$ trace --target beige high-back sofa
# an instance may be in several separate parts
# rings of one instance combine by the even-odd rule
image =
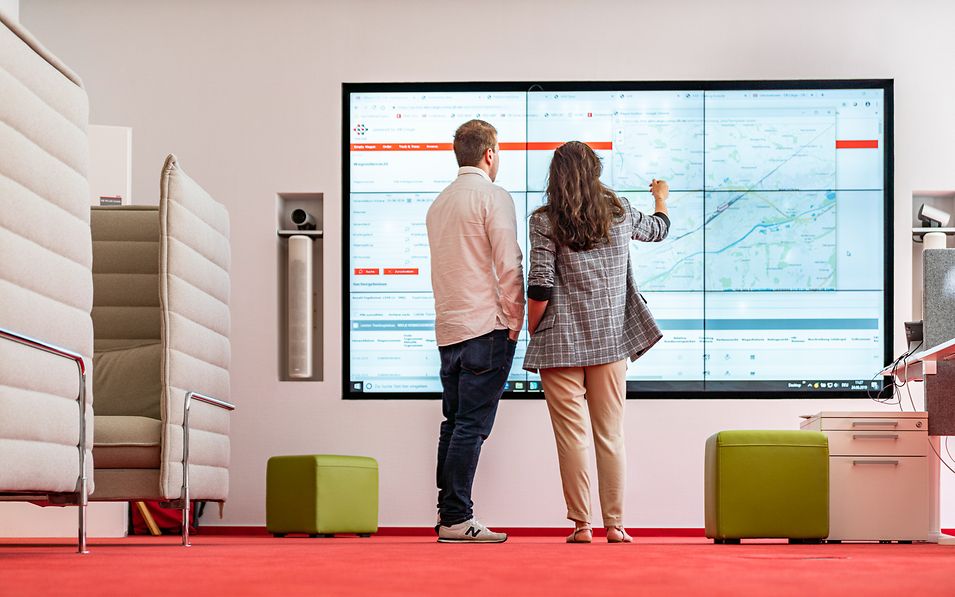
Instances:
[[[158,499],[188,511],[189,498],[223,503],[228,493],[230,386],[229,382],[230,268],[229,220],[227,211],[183,171],[171,154],[163,166],[159,206],[96,207],[92,212],[94,300],[92,313],[95,344],[94,368],[95,418],[94,460],[97,485],[91,499],[99,501]],[[188,525],[183,525],[183,543],[188,544]],[[188,477],[183,475],[188,461]]]
[[[85,506],[88,492],[92,490],[91,474],[92,412],[91,379],[86,374],[93,357],[91,251],[87,170],[89,151],[87,134],[88,100],[80,79],[23,28],[0,14],[0,499],[42,501],[79,504],[79,551],[85,552]]]
[[[0,499],[79,505],[79,551],[86,553],[86,505],[89,499],[105,501],[159,499],[183,510],[188,521],[190,498],[223,503],[228,494],[229,430],[229,279],[230,252],[228,212],[181,170],[174,156],[169,156],[162,169],[160,204],[152,207],[93,208],[92,233],[88,181],[88,100],[80,79],[37,42],[27,31],[0,14]],[[189,545],[188,524],[183,524],[183,543]]]

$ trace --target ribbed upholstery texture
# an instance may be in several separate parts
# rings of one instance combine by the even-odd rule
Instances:
[[[128,206],[115,208],[94,207],[92,211],[94,303],[92,313],[95,334],[94,391],[98,399],[95,410],[97,416],[141,416],[161,419],[160,399],[161,389],[161,333],[159,295],[159,206],[144,207]]]
[[[160,206],[95,208],[93,212],[95,304],[93,309],[97,356],[96,392],[104,398],[97,402],[97,423],[109,420],[110,432],[97,433],[97,454],[109,455],[103,466],[109,473],[97,466],[99,489],[93,499],[179,498],[182,485],[183,434],[182,430],[185,394],[190,390],[229,401],[229,274],[230,256],[228,212],[180,169],[173,155],[168,157],[162,171]],[[224,500],[228,494],[229,436],[229,412],[196,400],[190,410],[190,494],[195,499]],[[146,445],[134,445],[137,432],[143,435],[147,419],[159,420],[160,457],[155,477],[145,469],[152,460]]]
[[[159,469],[115,468],[96,468],[97,485],[96,493],[90,498],[97,501],[128,501],[134,499],[157,499],[158,482],[160,473]]]
[[[96,446],[93,451],[98,476],[102,469],[159,469],[161,465],[161,421],[155,418],[131,416],[96,416],[95,427]]]
[[[164,350],[163,373],[163,466],[160,482],[166,495],[178,495],[182,482],[182,447],[182,421],[186,391],[198,391],[226,401],[230,399],[229,365],[231,357],[230,342],[230,233],[228,212],[178,166],[175,156],[170,155],[164,165],[161,182],[160,214],[161,234],[160,257],[160,295]],[[190,481],[192,496],[197,499],[226,499],[228,490],[229,438],[230,412],[196,401],[190,410]]]
[[[87,130],[89,101],[79,79],[23,29],[0,15],[0,326],[82,354],[89,370],[93,353],[91,311],[92,301],[91,250],[87,172],[89,157]],[[79,376],[75,362],[0,339],[0,492],[75,492],[79,469]],[[87,437],[92,448],[93,428],[91,378],[87,378]],[[88,476],[92,490],[92,457],[88,458]]]

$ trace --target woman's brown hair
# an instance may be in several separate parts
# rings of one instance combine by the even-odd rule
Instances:
[[[602,165],[594,150],[584,143],[577,141],[569,141],[556,149],[550,166],[546,192],[547,202],[536,212],[548,215],[552,225],[552,237],[557,244],[566,246],[575,251],[589,250],[602,243],[609,241],[611,225],[625,214],[624,207],[617,195],[600,181]]]

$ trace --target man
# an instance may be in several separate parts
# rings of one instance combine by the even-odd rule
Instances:
[[[427,215],[436,321],[436,338],[441,357],[444,420],[440,428],[437,465],[439,523],[438,542],[505,542],[506,534],[493,532],[474,518],[471,490],[482,445],[490,433],[524,320],[524,294],[522,256],[516,234],[516,215],[513,200],[507,191],[493,183],[498,173],[500,156],[496,129],[487,122],[473,119],[457,128],[453,146],[459,167],[458,176],[434,201]]]

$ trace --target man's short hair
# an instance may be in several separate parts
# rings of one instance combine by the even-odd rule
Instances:
[[[455,133],[453,146],[457,162],[459,167],[470,166],[477,166],[483,158],[487,149],[494,149],[497,143],[497,131],[492,125],[482,120],[475,119],[462,124]]]

